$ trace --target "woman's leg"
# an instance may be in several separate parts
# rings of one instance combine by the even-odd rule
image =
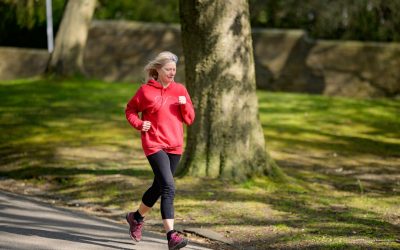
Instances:
[[[137,210],[142,217],[143,217],[150,211],[152,207],[150,207],[146,206],[142,201],[140,205],[139,204],[139,209]]]
[[[154,176],[154,178],[153,182],[150,188],[143,194],[142,201],[140,205],[138,210],[140,214],[140,215],[144,217],[148,211],[150,211],[160,196],[161,195],[160,188],[158,182]]]
[[[126,218],[130,226],[130,232],[131,238],[137,241],[141,240],[141,230],[145,214],[150,210],[161,195],[161,213],[163,220],[164,227],[167,233],[168,241],[173,232],[174,220],[174,211],[173,202],[175,193],[175,189],[173,177],[173,173],[175,173],[176,167],[180,159],[180,155],[174,155],[168,154],[163,151],[160,151],[147,157],[155,175],[152,186],[144,193],[141,204],[136,212],[127,214]]]
[[[188,241],[187,239],[180,236],[179,235],[174,229],[174,220],[173,218],[171,219],[164,219],[163,222],[165,230],[167,234],[168,245],[170,249],[179,249],[184,247],[187,245]],[[170,154],[168,152],[168,156],[170,161],[170,168],[172,175],[174,175],[181,156],[182,155]]]
[[[178,166],[181,156],[182,155],[177,154],[173,154],[167,153],[168,156],[170,161],[170,168],[173,175],[175,174],[177,166]]]
[[[167,153],[170,163],[170,168],[172,175],[174,175],[179,162],[181,157],[181,155]],[[167,233],[174,229],[174,220],[173,218],[171,219],[164,219],[163,222],[164,228]]]
[[[158,184],[154,184],[158,182],[154,180],[152,185],[144,194],[142,198],[142,202],[141,202],[137,211],[133,213],[133,217],[137,222],[141,222],[143,221],[145,216],[151,209],[159,197],[160,195],[160,191]]]
[[[143,194],[142,201],[139,207],[138,211],[143,218],[151,209],[154,205],[160,196],[161,194],[160,189],[161,189],[155,176],[152,186]],[[170,166],[171,172],[174,175],[175,172],[178,164],[181,157],[181,155],[173,154],[167,154],[170,162]],[[172,222],[172,229],[173,227],[173,220]],[[170,226],[165,227],[170,228]],[[170,223],[166,224],[170,225]]]
[[[172,173],[170,169],[170,161],[167,153],[163,151],[160,151],[147,157],[149,161],[155,176],[155,179],[160,188],[159,189],[161,196],[161,211],[162,219],[173,219],[174,217],[173,201],[175,193],[175,189],[173,177]]]
[[[168,245],[170,249],[179,249],[187,245],[188,240],[179,236],[177,232],[174,230],[174,204],[173,204],[175,193],[175,187],[174,183],[173,174],[174,174],[180,158],[180,155],[168,154],[164,151],[160,151],[155,154],[148,156],[148,159],[155,175],[155,178],[158,183],[160,187],[161,195],[161,213],[165,230],[167,234]]]

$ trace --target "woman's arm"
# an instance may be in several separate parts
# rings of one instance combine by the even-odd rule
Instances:
[[[143,121],[139,118],[139,112],[142,112],[141,103],[142,98],[143,100],[143,92],[142,88],[140,88],[128,103],[125,110],[126,117],[128,121],[134,128],[138,130],[142,130],[143,125]]]
[[[185,87],[185,95],[186,103],[184,104],[180,104],[180,108],[184,123],[188,125],[190,125],[194,122],[195,116],[195,114],[192,102],[190,97]]]

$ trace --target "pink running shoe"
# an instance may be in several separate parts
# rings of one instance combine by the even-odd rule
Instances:
[[[134,218],[134,214],[135,213],[131,212],[126,215],[126,219],[130,227],[129,230],[129,232],[131,239],[137,242],[138,242],[141,240],[142,236],[142,229],[144,222],[137,222]]]
[[[188,242],[189,241],[185,238],[180,237],[177,232],[173,232],[175,233],[172,233],[171,238],[168,243],[169,250],[173,250],[180,249],[186,246]]]

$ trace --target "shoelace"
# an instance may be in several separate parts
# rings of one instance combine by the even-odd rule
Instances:
[[[172,234],[171,238],[171,242],[178,243],[181,239],[181,238],[177,233],[173,233],[175,234]]]
[[[133,232],[139,230],[141,230],[144,224],[143,222],[141,223],[140,223],[133,219],[133,222],[131,227],[131,231]],[[136,229],[133,228],[136,227]]]

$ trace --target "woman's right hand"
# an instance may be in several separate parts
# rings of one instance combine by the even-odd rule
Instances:
[[[144,121],[142,127],[142,131],[146,132],[150,129],[151,125],[151,122],[149,121]]]

